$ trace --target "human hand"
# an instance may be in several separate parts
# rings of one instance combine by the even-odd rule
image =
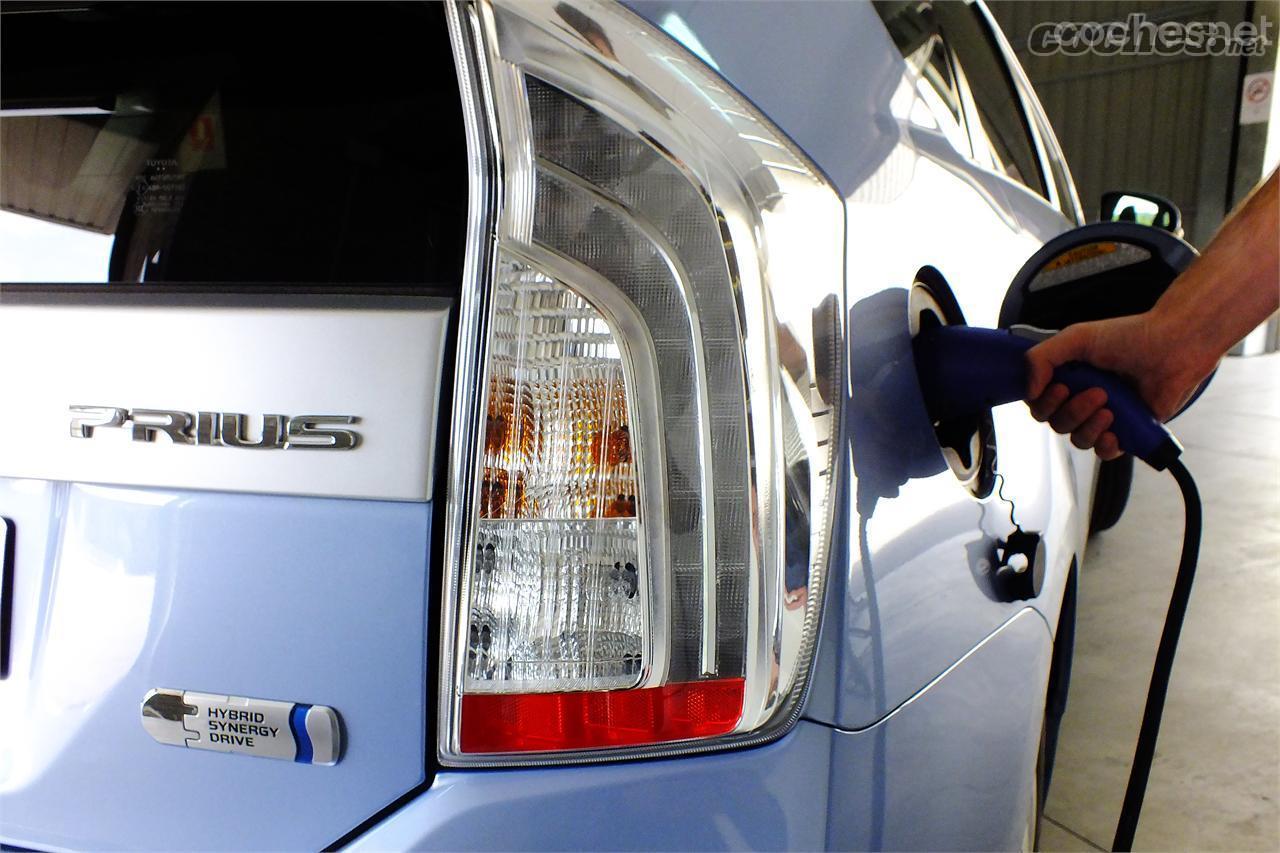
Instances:
[[[1232,345],[1280,308],[1280,242],[1274,238],[1280,225],[1280,171],[1272,173],[1228,219],[1200,257],[1171,284],[1152,309],[1142,314],[1073,325],[1027,352],[1029,375],[1027,398],[1033,415],[1061,433],[1070,433],[1077,448],[1093,448],[1102,459],[1116,459],[1121,452],[1115,435],[1108,430],[1114,417],[1106,407],[1106,393],[1097,387],[1072,396],[1066,385],[1051,382],[1054,368],[1076,360],[1126,377],[1156,417],[1163,423],[1179,411]]]
[[[1076,360],[1125,377],[1162,423],[1177,413],[1216,364],[1216,358],[1206,358],[1194,341],[1185,340],[1165,327],[1160,316],[1154,311],[1143,314],[1072,325],[1027,352],[1029,374],[1027,401],[1035,419],[1048,422],[1055,431],[1071,435],[1073,445],[1082,449],[1093,448],[1101,459],[1110,460],[1123,455],[1115,435],[1110,429],[1114,415],[1106,406],[1106,392],[1094,387],[1073,396],[1064,384],[1051,382],[1054,368]]]

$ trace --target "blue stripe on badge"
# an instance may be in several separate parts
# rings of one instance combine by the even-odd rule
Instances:
[[[305,723],[307,712],[312,706],[305,704],[295,704],[289,715],[289,725],[295,740],[296,748],[295,761],[299,763],[311,763],[313,758],[313,746],[306,729]]]

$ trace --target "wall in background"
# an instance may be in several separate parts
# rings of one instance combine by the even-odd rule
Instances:
[[[1246,73],[1275,69],[1277,48],[1274,43],[1262,57],[1173,55],[1035,55],[1027,45],[1034,26],[1043,22],[1126,21],[1131,13],[1143,13],[1150,22],[1222,21],[1234,26],[1246,20],[1269,20],[1272,41],[1280,39],[1280,0],[1213,2],[1118,2],[990,0],[990,6],[1037,91],[1062,144],[1088,218],[1096,220],[1101,192],[1113,189],[1147,190],[1167,197],[1182,208],[1187,240],[1203,247],[1232,206],[1262,177],[1262,164],[1269,124],[1238,124],[1242,82]]]

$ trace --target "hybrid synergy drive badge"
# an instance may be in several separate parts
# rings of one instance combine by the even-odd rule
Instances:
[[[291,760],[301,763],[332,765],[338,762],[341,751],[341,732],[337,713],[329,707],[168,689],[149,690],[142,704],[142,726],[159,743],[200,749]]]

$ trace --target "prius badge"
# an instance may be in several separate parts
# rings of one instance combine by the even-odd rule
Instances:
[[[310,449],[349,450],[358,446],[361,436],[355,431],[339,427],[358,423],[359,417],[347,415],[263,415],[261,434],[256,440],[249,435],[248,415],[237,413],[200,411],[193,414],[181,411],[125,408],[81,405],[71,405],[70,436],[77,438],[92,438],[96,429],[130,427],[133,441],[150,442],[159,433],[166,435],[173,444],[219,446],[265,449]]]

